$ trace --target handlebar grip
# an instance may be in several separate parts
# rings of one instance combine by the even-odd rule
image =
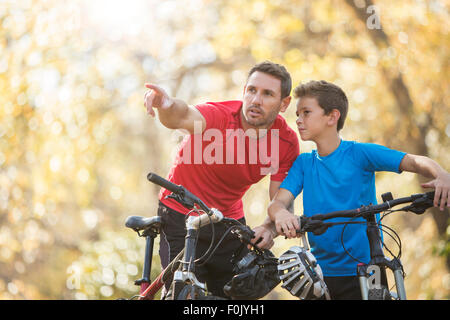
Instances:
[[[182,189],[182,187],[171,182],[161,177],[154,173],[150,173],[147,175],[147,179],[151,182],[156,184],[168,190],[174,192],[172,193],[177,193],[181,191]]]
[[[435,191],[431,191],[426,193],[425,193],[427,198],[431,200],[433,200],[435,195]]]

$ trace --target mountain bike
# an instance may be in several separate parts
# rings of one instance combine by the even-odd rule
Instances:
[[[160,232],[163,222],[159,216],[150,217],[130,216],[126,219],[125,225],[138,233],[139,236],[146,238],[145,257],[141,279],[135,280],[135,284],[140,286],[140,292],[130,299],[147,300],[152,300],[166,282],[173,277],[170,294],[166,295],[165,299],[183,300],[187,299],[214,300],[225,299],[213,296],[207,291],[206,285],[198,280],[195,275],[195,267],[200,261],[204,263],[211,257],[222,242],[226,235],[232,231],[244,245],[250,245],[256,250],[260,250],[256,245],[251,243],[254,233],[249,227],[234,219],[225,217],[218,209],[208,207],[203,201],[181,185],[177,185],[153,173],[149,173],[146,179],[172,192],[169,196],[190,210],[186,218],[186,235],[184,248],[152,282],[149,278],[152,265],[152,260],[154,241]],[[213,225],[217,223],[225,224],[228,228],[213,249],[214,227],[212,227],[212,237],[211,244],[205,253],[200,258],[196,259],[196,241],[200,228],[210,224]]]
[[[389,214],[400,211],[412,212],[416,214],[422,214],[429,208],[433,207],[434,191],[429,193],[414,194],[408,197],[394,199],[391,193],[389,192],[382,195],[383,203],[375,205],[368,205],[352,210],[337,211],[324,214],[317,214],[307,217],[303,216],[299,217],[300,227],[299,233],[311,232],[315,235],[321,235],[330,227],[337,225],[344,225],[341,235],[341,243],[347,253],[355,260],[359,262],[357,266],[357,274],[359,281],[363,300],[406,300],[406,293],[404,285],[404,281],[405,273],[400,259],[401,253],[401,240],[397,233],[392,229],[380,223]],[[370,262],[364,263],[351,256],[344,245],[343,238],[345,226],[349,224],[365,224],[370,250]],[[386,246],[382,239],[380,230],[391,237],[395,241],[399,248],[399,252],[396,257]],[[388,288],[386,270],[390,269],[393,272],[395,284],[396,292],[391,292]],[[361,217],[366,221],[355,221],[325,222],[325,220],[336,218],[349,218],[353,219]],[[393,259],[386,258],[383,249],[384,247],[393,257]],[[395,210],[394,211],[393,207],[408,203],[410,204]],[[378,222],[375,214],[383,213],[381,217]]]

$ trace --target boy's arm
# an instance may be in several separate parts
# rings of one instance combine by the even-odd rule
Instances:
[[[275,225],[268,216],[261,225],[254,228],[255,236],[251,243],[256,243],[260,239],[261,239],[257,246],[268,249],[272,247],[274,243],[273,239],[278,236],[278,234]],[[269,195],[271,202],[279,190],[279,186],[281,185],[281,182],[275,181],[271,181],[269,188]],[[294,212],[293,201],[292,200],[288,208],[292,213]]]
[[[187,103],[179,99],[170,97],[162,88],[156,85],[148,83],[144,85],[149,89],[144,96],[144,104],[146,107],[149,114],[154,117],[156,112],[152,109],[154,108],[158,109],[158,114],[160,122],[169,129],[183,129],[188,131],[192,134],[201,132],[194,132],[196,122],[201,124],[201,131],[202,133],[206,126],[206,121],[200,112],[196,108],[188,106]]]
[[[268,213],[269,217],[275,224],[276,230],[278,234],[284,234],[288,238],[293,238],[298,236],[296,230],[300,228],[299,222],[297,217],[291,212],[288,209],[294,201],[294,197],[292,193],[286,189],[280,188],[271,202],[268,209]]]
[[[433,160],[427,157],[418,155],[406,154],[403,158],[400,164],[400,170],[416,173],[428,178],[434,179],[421,185],[426,188],[435,188],[434,206],[437,207],[440,199],[440,210],[444,210],[445,203],[447,203],[447,207],[450,207],[450,174],[446,171],[437,163]]]

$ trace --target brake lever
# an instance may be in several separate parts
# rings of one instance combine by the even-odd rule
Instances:
[[[422,214],[428,209],[434,206],[433,201],[429,196],[423,196],[414,200],[411,204],[411,205],[405,207],[404,210],[412,212],[416,214]]]
[[[305,227],[306,230],[311,232],[315,235],[320,235],[326,232],[329,226],[329,225],[324,222],[325,221],[317,220],[309,220],[306,226]]]
[[[315,235],[320,235],[324,233],[328,229],[329,225],[323,221],[321,220],[313,220],[309,218],[302,216],[301,216],[299,221],[300,223],[300,230],[297,231],[297,233],[311,232]]]
[[[253,239],[255,235],[255,233],[252,229],[245,225],[241,225],[243,226],[234,226],[235,229],[231,232],[237,234],[238,237],[240,241],[246,244],[251,244],[251,239]]]
[[[173,199],[188,209],[193,209],[195,205],[195,202],[190,198],[183,195],[171,193],[170,195],[166,196],[166,199]]]
[[[169,194],[171,195],[166,196],[166,198],[171,199],[173,199],[178,202],[186,208],[192,210],[190,209],[194,209],[195,205],[198,203],[199,199],[193,194],[188,190],[185,188],[183,186],[180,192],[174,193]]]

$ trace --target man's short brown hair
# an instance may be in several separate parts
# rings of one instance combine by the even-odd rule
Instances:
[[[249,71],[247,79],[251,76],[254,72],[259,71],[273,76],[281,81],[281,97],[282,99],[290,95],[292,87],[292,82],[290,74],[284,66],[269,61],[265,61],[256,65]]]
[[[338,131],[343,128],[346,117],[348,110],[348,100],[345,93],[341,88],[336,85],[323,80],[318,81],[310,81],[304,84],[298,85],[294,90],[294,94],[295,98],[308,97],[316,98],[319,105],[324,110],[325,114],[329,114],[333,109],[337,109],[340,113],[340,117],[338,121],[337,128]]]

